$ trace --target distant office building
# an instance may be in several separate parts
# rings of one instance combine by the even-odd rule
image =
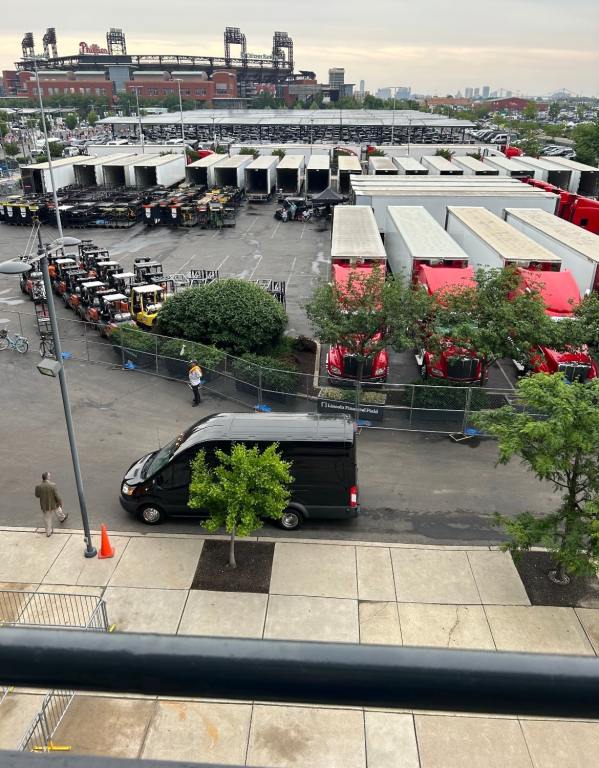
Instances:
[[[376,95],[377,98],[384,99],[388,99],[392,98],[392,95],[391,88],[387,87],[383,88],[381,88],[377,90]]]
[[[340,97],[344,96],[350,98],[354,97],[354,90],[355,84],[351,83],[345,83],[342,90],[339,95]]]
[[[480,88],[476,87],[473,92],[473,98],[480,98]]]
[[[345,72],[344,68],[330,68],[329,71],[329,84],[330,88],[337,89],[341,96],[344,92],[344,88],[345,80],[344,82]]]
[[[467,87],[465,88],[465,92],[464,94],[465,98],[471,99],[473,96],[473,88],[471,87]]]
[[[397,99],[406,100],[410,99],[411,95],[411,87],[407,86],[397,87],[395,91],[395,96]]]
[[[505,94],[506,98],[511,98],[513,94],[514,93],[510,90],[506,90]]]
[[[482,87],[482,96],[484,99],[489,98],[490,92],[490,87],[487,85],[486,85]]]
[[[360,94],[364,95],[365,91],[365,82],[364,80],[360,80],[360,86],[359,88]]]

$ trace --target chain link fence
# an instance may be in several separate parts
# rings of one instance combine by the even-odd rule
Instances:
[[[271,368],[243,358],[236,357],[206,345],[132,328],[107,338],[100,336],[95,325],[74,319],[60,319],[59,326],[64,358],[149,374],[187,384],[189,361],[196,358],[204,372],[204,387],[209,393],[253,409],[333,414],[346,413],[352,416],[365,428],[466,434],[474,429],[471,415],[482,409],[497,408],[514,402],[515,391],[508,388],[457,387],[435,382],[425,383],[365,383],[359,388],[352,379],[331,381],[321,373],[320,361],[314,360],[314,373],[304,373],[284,368]],[[36,333],[35,315],[14,310],[3,310],[14,319],[14,329],[31,336]]]

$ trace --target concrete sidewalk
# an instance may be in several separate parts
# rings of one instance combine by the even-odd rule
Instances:
[[[269,594],[211,592],[191,588],[203,545],[202,537],[193,535],[137,534],[112,536],[115,558],[108,560],[84,560],[80,532],[58,532],[49,539],[31,530],[0,530],[0,589],[102,595],[106,601],[109,620],[121,631],[393,644],[593,655],[599,654],[599,609],[532,607],[509,556],[491,548],[433,548],[372,543],[276,541]],[[599,765],[599,723],[440,713],[332,708],[81,694],[75,698],[54,740],[80,753],[276,767],[342,768],[500,768],[590,768]],[[14,691],[0,704],[0,748],[15,748],[40,703],[41,693]]]

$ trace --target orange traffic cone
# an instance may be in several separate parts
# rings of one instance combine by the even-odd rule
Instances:
[[[105,559],[114,557],[115,552],[114,548],[111,546],[106,527],[106,525],[101,525],[101,546],[100,551],[98,554],[98,559]]]

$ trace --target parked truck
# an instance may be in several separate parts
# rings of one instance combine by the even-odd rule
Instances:
[[[556,254],[561,258],[564,268],[570,270],[582,295],[595,291],[599,293],[599,237],[567,221],[539,209],[529,209],[507,208],[505,212],[505,219],[510,225],[545,248]]]
[[[335,285],[340,301],[347,293],[348,285],[353,279],[353,290],[360,290],[362,281],[372,274],[374,269],[379,269],[383,275],[386,270],[386,253],[372,211],[364,207],[338,206],[334,209],[331,244],[331,282]],[[356,379],[358,372],[358,360],[345,346],[334,345],[328,351],[326,361],[327,373],[332,382],[346,379]],[[362,374],[363,382],[378,382],[385,381],[388,375],[389,360],[387,351],[384,349],[371,354],[364,363]]]
[[[475,268],[502,268],[512,265],[539,271],[560,271],[561,258],[540,245],[485,208],[479,207],[468,207],[448,206],[446,230],[460,245],[469,256],[471,265]]]
[[[305,157],[301,154],[286,155],[276,167],[276,187],[285,195],[298,196],[302,189],[305,164]]]
[[[269,200],[275,189],[276,181],[276,170],[279,160],[278,156],[261,155],[252,161],[245,169],[245,188],[248,201],[253,202],[265,202]]]

